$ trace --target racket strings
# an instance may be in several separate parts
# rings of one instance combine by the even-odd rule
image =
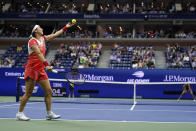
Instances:
[[[66,77],[71,83],[76,84],[83,84],[85,82],[85,78],[84,75],[78,72],[68,72],[66,75]]]

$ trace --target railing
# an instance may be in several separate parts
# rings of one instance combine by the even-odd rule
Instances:
[[[196,39],[176,38],[141,38],[143,39],[139,38],[72,38],[68,37],[70,38],[57,38],[54,40],[52,41],[57,42],[77,42],[81,41],[104,42],[115,42],[132,43],[183,43],[187,44],[196,43]],[[13,41],[17,42],[18,41],[26,41],[24,42],[28,41],[28,38],[14,38],[4,37],[0,37],[0,41],[5,41],[9,42]]]

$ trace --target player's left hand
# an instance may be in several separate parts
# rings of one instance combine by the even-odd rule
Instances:
[[[52,67],[50,66],[46,66],[46,70],[50,72],[52,72]]]
[[[69,28],[73,26],[74,25],[76,24],[70,22],[66,24],[66,27]]]

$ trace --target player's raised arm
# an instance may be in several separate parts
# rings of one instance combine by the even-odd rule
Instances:
[[[46,40],[47,41],[52,40],[59,36],[60,35],[69,28],[73,26],[75,24],[73,23],[67,23],[66,26],[65,26],[60,30],[53,34],[52,34],[45,36]]]

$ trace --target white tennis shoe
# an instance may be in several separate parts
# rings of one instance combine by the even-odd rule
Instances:
[[[60,115],[56,115],[56,114],[52,112],[46,115],[46,117],[47,120],[59,119],[61,116]]]
[[[29,121],[31,119],[27,117],[26,117],[24,113],[22,112],[18,112],[16,115],[16,119],[22,121]]]

